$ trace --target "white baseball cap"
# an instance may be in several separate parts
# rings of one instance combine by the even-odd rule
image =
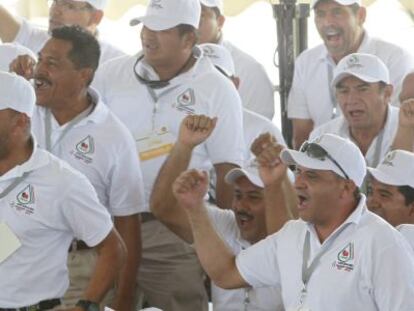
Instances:
[[[281,158],[284,163],[290,165],[299,165],[309,169],[324,170],[330,170],[341,176],[345,178],[344,172],[359,188],[362,184],[366,173],[366,162],[360,150],[354,143],[349,140],[333,134],[323,134],[312,141],[304,143],[299,151],[288,149],[283,150],[281,154]],[[311,150],[313,144],[320,146],[322,150],[328,154],[324,156],[313,154]]]
[[[210,59],[214,66],[218,67],[225,72],[228,77],[231,77],[235,75],[235,68],[234,64],[233,59],[229,51],[223,46],[216,44],[210,43],[207,43],[199,45],[202,50],[204,55]]]
[[[374,178],[380,182],[388,185],[399,186],[409,186],[414,188],[414,153],[406,151],[400,150],[393,150],[387,154],[381,164],[378,165],[377,168],[368,168],[368,171],[372,174]]]
[[[216,7],[219,9],[221,15],[223,12],[223,1],[221,0],[200,0],[201,4],[207,7],[213,8]]]
[[[201,13],[201,6],[199,0],[151,0],[147,8],[145,16],[135,18],[130,21],[130,25],[133,26],[143,23],[148,28],[154,31],[160,31],[170,29],[181,24],[191,25],[198,30]]]
[[[389,70],[388,69],[381,59],[374,55],[361,53],[353,53],[343,58],[338,64],[334,71],[334,75],[332,85],[335,86],[344,78],[348,76],[354,76],[366,82],[370,83],[379,82],[381,81],[387,84],[390,84]]]
[[[28,116],[32,118],[33,111],[35,106],[36,98],[34,90],[30,83],[26,80],[18,75],[0,71],[0,110],[8,109],[12,109],[19,112],[24,113]]]
[[[88,3],[96,9],[99,10],[104,10],[108,2],[108,0],[75,0],[73,1],[82,2],[86,2]]]
[[[235,168],[231,170],[226,174],[225,179],[226,183],[231,184],[229,185],[234,185],[239,178],[243,176],[247,178],[251,183],[258,187],[263,188],[264,188],[264,185],[259,175],[258,168],[256,164],[252,162],[250,164],[243,168]]]
[[[332,0],[334,1],[341,5],[349,5],[356,4],[361,5],[361,0]],[[312,0],[311,7],[313,9],[317,3],[321,1],[322,0]]]

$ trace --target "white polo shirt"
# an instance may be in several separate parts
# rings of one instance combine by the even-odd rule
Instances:
[[[248,298],[247,310],[266,311],[284,311],[281,296],[280,287],[268,287],[231,290],[225,290],[218,287],[212,283],[212,299],[214,311],[236,311],[245,310],[245,299]],[[230,210],[224,210],[212,205],[208,205],[207,209],[209,217],[216,231],[235,255],[239,254],[243,250],[251,246],[249,242],[243,239],[236,222],[234,212]]]
[[[228,163],[239,165],[243,163],[245,148],[242,127],[242,109],[239,95],[232,82],[214,68],[208,58],[203,57],[201,50],[197,46],[194,52],[198,59],[190,70],[172,79],[167,87],[154,90],[159,100],[154,101],[147,87],[135,78],[133,68],[138,56],[127,56],[110,61],[99,69],[94,80],[94,85],[102,95],[102,99],[130,130],[135,139],[138,151],[140,155],[144,181],[146,199],[148,203],[153,184],[161,167],[169,153],[178,135],[179,127],[183,118],[190,114],[202,114],[212,117],[218,116],[217,125],[210,137],[202,144],[196,147],[193,152],[190,167],[207,170],[212,168],[211,164]],[[157,79],[155,72],[146,64],[140,61],[136,70],[150,79]]]
[[[21,20],[21,25],[19,31],[14,40],[16,42],[32,50],[36,54],[42,49],[45,44],[50,38],[47,30],[38,27],[30,23],[25,20]],[[98,38],[101,48],[100,65],[107,61],[111,59],[125,55],[125,53],[113,45],[105,41]]]
[[[328,53],[326,48],[323,44],[309,50],[304,51],[296,60],[293,82],[288,101],[288,118],[311,119],[314,123],[314,128],[322,124],[331,120],[333,113],[333,101],[336,103],[335,96],[335,89],[330,87],[333,76],[333,71],[336,66]],[[370,37],[365,31],[365,35],[358,52],[373,54],[379,57],[387,66],[389,70],[391,82],[394,87],[393,95],[391,101],[392,105],[399,106],[398,96],[400,92],[402,82],[405,75],[414,70],[414,59],[412,55],[398,46],[375,38]],[[334,104],[337,106],[337,115],[341,115],[339,104]]]
[[[399,108],[393,106],[389,106],[388,109],[386,121],[383,130],[372,142],[365,156],[366,161],[368,166],[372,167],[376,167],[390,150],[398,129],[399,112]],[[345,138],[352,140],[349,130],[349,126],[345,118],[342,116],[318,127],[311,132],[309,139],[311,140],[323,134],[329,133],[338,135]],[[378,142],[381,144],[377,146]]]
[[[243,109],[243,121],[244,137],[246,145],[246,151],[245,158],[249,160],[255,156],[251,153],[250,148],[255,139],[260,135],[267,132],[273,135],[276,139],[279,144],[286,146],[286,144],[282,134],[277,126],[273,124],[270,120],[254,112],[247,109]]]
[[[77,123],[62,137],[69,123],[60,126],[51,113],[51,152],[61,159],[66,161],[74,168],[85,174],[94,187],[102,204],[108,208],[109,213],[113,216],[126,216],[142,212],[145,208],[142,174],[134,140],[128,130],[108,108],[105,104],[100,101],[98,95],[93,89],[89,89],[89,93],[96,104],[94,110],[88,115]],[[32,129],[38,140],[40,146],[46,149],[46,130],[45,123],[47,110],[43,107],[37,106],[32,119]]]
[[[251,56],[241,50],[228,41],[223,41],[222,44],[231,53],[235,67],[235,75],[240,78],[240,84],[238,90],[244,107],[261,115],[272,121],[275,111],[273,86],[262,64],[261,64]]]
[[[412,224],[402,224],[396,227],[396,229],[405,237],[408,242],[413,248],[414,250],[414,225]]]
[[[82,240],[92,247],[100,243],[109,233],[113,226],[110,216],[104,207],[100,204],[94,189],[86,177],[46,151],[35,148],[29,160],[21,165],[17,166],[0,177],[0,192],[4,191],[17,177],[22,176],[24,172],[32,172],[22,181],[5,197],[0,200],[0,223],[6,223],[21,242],[21,247],[2,262],[0,264],[0,308],[15,308],[35,304],[42,300],[62,297],[67,289],[69,282],[66,264],[70,243],[75,238]]]
[[[29,49],[16,43],[0,43],[0,71],[4,71],[9,72],[9,66],[12,61],[19,56],[28,54],[29,55],[35,59],[37,59],[37,56]]]
[[[414,310],[414,252],[410,250],[401,234],[378,216],[367,210],[364,195],[356,209],[336,231],[340,235],[333,234],[321,245],[313,226],[301,220],[290,221],[278,232],[237,255],[236,264],[243,278],[254,287],[269,286],[281,286],[284,305],[287,310],[298,310],[303,285],[302,278],[302,268],[304,244],[306,232],[310,232],[310,259],[307,266],[324,247],[328,246],[328,251],[320,257],[319,262],[309,280],[304,305],[309,310],[326,311],[334,309],[338,311],[361,310],[367,311],[386,310],[396,310],[403,311]]]

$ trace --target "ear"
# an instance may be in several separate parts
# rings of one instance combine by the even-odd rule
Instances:
[[[221,30],[224,25],[225,21],[225,19],[226,19],[224,15],[221,15],[217,17],[217,20],[218,28]]]
[[[83,68],[79,70],[80,76],[81,79],[83,83],[82,84],[86,86],[88,86],[93,79],[94,71],[92,68]]]
[[[364,23],[366,19],[366,8],[364,7],[359,7],[358,12],[357,10],[356,17],[357,17],[359,26],[361,26],[361,28]]]
[[[188,32],[184,34],[183,39],[185,47],[192,49],[197,42],[197,36],[195,32]]]
[[[90,19],[89,22],[89,27],[91,28],[95,28],[99,25],[103,18],[104,14],[105,13],[101,10],[93,10],[91,13]]]
[[[384,97],[386,98],[386,102],[389,103],[392,95],[393,93],[393,85],[389,84],[390,85],[386,85],[384,89]]]
[[[407,207],[409,211],[409,216],[411,216],[409,217],[414,216],[414,202],[413,202],[411,203],[407,206]]]

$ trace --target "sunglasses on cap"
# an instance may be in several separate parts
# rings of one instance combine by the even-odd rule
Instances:
[[[311,158],[317,159],[323,161],[327,160],[328,159],[342,172],[343,176],[347,179],[349,179],[349,177],[344,170],[334,158],[322,147],[318,144],[306,141],[302,144],[302,145],[299,151],[303,153],[304,153]]]

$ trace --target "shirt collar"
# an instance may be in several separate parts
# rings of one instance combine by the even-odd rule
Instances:
[[[16,166],[0,177],[0,183],[14,178],[20,177],[26,172],[33,171],[46,165],[49,163],[48,153],[44,151],[39,149],[35,136],[32,134],[33,151],[31,155],[27,161],[21,164]]]

